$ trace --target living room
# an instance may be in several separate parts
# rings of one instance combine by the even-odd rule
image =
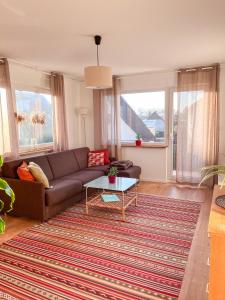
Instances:
[[[225,4],[223,0],[189,1],[122,0],[106,1],[101,0],[33,1],[0,0],[0,162],[1,166],[0,197],[2,206],[0,210],[0,299],[148,299],[225,300],[225,290],[223,279],[225,275],[224,245],[225,205],[224,195],[225,149]]]

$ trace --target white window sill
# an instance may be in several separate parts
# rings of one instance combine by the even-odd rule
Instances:
[[[52,152],[53,150],[53,145],[47,145],[49,146],[37,147],[32,147],[20,148],[19,151],[19,155],[21,156],[25,156],[33,154],[37,154],[44,153]]]
[[[144,143],[143,141],[141,146],[136,146],[135,142],[128,142],[126,143],[121,143],[121,147],[129,147],[144,148],[167,148],[168,146],[168,144],[164,143]]]

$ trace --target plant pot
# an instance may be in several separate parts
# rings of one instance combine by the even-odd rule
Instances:
[[[116,181],[116,176],[108,176],[108,179],[110,184],[114,184]]]
[[[142,145],[142,141],[140,140],[136,140],[135,143],[136,141],[136,146],[140,147]]]

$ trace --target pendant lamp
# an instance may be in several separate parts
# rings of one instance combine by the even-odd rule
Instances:
[[[112,68],[107,66],[103,66],[99,65],[99,59],[98,46],[100,45],[101,41],[101,36],[97,35],[95,36],[94,37],[95,43],[97,47],[97,66],[89,66],[85,67],[84,72],[85,81],[86,85],[86,88],[95,89],[104,89],[111,88],[112,86]]]

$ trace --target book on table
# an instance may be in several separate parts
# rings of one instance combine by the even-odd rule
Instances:
[[[116,202],[120,201],[120,198],[115,194],[102,194],[101,196],[103,201],[106,202]]]

